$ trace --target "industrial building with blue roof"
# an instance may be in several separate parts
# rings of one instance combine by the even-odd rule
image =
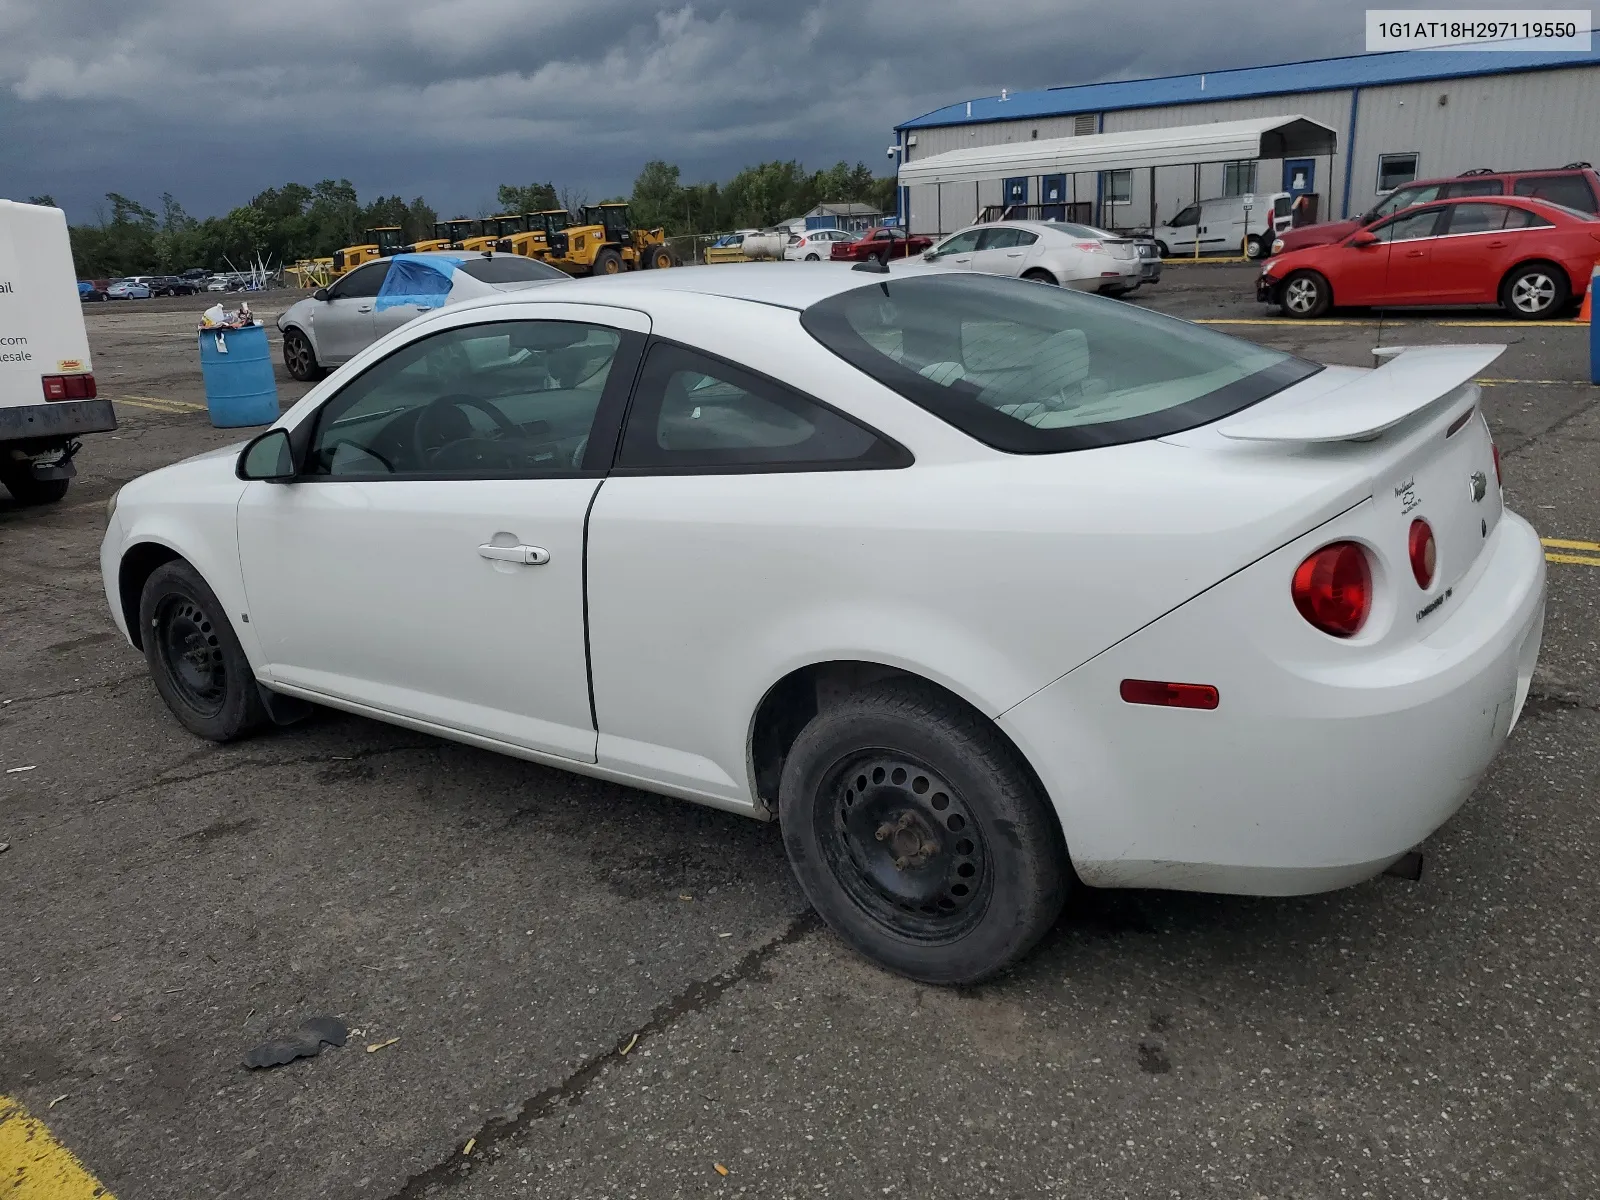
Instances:
[[[901,212],[917,232],[949,232],[993,204],[1061,198],[1075,218],[1121,228],[1142,224],[1152,201],[1162,219],[1196,199],[1242,192],[1306,191],[1314,196],[1320,214],[1334,217],[1362,212],[1393,187],[1414,178],[1453,175],[1472,168],[1529,169],[1600,160],[1600,52],[1600,45],[1588,51],[1413,50],[1012,92],[960,101],[895,126],[901,166],[942,154],[1021,142],[1206,125],[1254,118],[1302,116],[1336,131],[1339,147],[1321,160],[1206,162],[1191,170],[1164,168],[1152,180],[1145,172],[1110,169],[1072,175],[1022,174],[982,182],[902,187]]]

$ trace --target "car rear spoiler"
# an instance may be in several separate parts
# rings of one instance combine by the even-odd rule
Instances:
[[[1373,353],[1385,361],[1376,369],[1333,390],[1295,403],[1225,423],[1217,432],[1234,440],[1266,442],[1331,442],[1366,439],[1378,435],[1468,383],[1507,349],[1504,345],[1385,347]]]

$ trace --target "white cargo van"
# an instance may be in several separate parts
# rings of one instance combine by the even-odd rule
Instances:
[[[0,200],[0,481],[19,504],[38,504],[61,500],[75,471],[71,460],[81,447],[78,435],[117,428],[111,401],[97,397],[65,216],[60,209]]]
[[[1189,205],[1176,214],[1168,224],[1156,226],[1152,234],[1163,257],[1191,255],[1197,246],[1200,254],[1221,253],[1239,254],[1244,247],[1247,258],[1259,258],[1269,249],[1276,234],[1291,227],[1293,196],[1286,192],[1212,198]],[[1250,203],[1248,214],[1245,206],[1248,199]]]

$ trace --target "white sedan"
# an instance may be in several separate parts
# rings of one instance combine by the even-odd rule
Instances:
[[[860,235],[837,229],[816,229],[790,234],[782,256],[789,261],[825,261],[830,259],[834,243],[854,241]]]
[[[1016,277],[1111,295],[1123,295],[1139,287],[1145,276],[1136,241],[1093,227],[1057,222],[1008,220],[975,225],[954,233],[924,252],[923,260],[950,268]]]
[[[1474,382],[1499,347],[1415,347],[1372,370],[1319,365],[1164,316],[1055,288],[920,267],[800,271],[777,264],[734,271],[648,272],[489,297],[426,314],[366,348],[252,441],[136,478],[114,498],[100,564],[113,620],[146,657],[158,692],[188,730],[219,741],[326,705],[558,767],[780,823],[795,875],[831,928],[883,966],[935,984],[978,981],[1013,963],[1051,926],[1073,886],[1150,887],[1274,895],[1335,889],[1379,874],[1452,816],[1507,737],[1527,695],[1542,630],[1545,558],[1532,528],[1502,506],[1496,457]]]

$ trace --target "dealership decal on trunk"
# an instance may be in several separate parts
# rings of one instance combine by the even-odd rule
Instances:
[[[1415,490],[1415,480],[1414,476],[1404,483],[1395,487],[1394,495],[1401,500],[1402,510],[1402,515],[1408,514],[1420,505],[1421,501]]]

